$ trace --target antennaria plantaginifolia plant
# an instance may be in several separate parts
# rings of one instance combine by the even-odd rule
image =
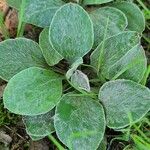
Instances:
[[[138,122],[150,109],[150,90],[144,86],[147,76],[147,60],[143,49],[140,42],[141,34],[145,27],[145,21],[143,15],[140,10],[135,4],[128,2],[115,2],[112,0],[87,0],[79,1],[78,4],[72,3],[66,3],[60,0],[19,0],[8,0],[8,4],[18,10],[23,11],[20,15],[21,21],[18,33],[21,29],[22,23],[29,23],[43,28],[39,38],[39,44],[31,40],[22,37],[14,39],[9,39],[0,43],[0,77],[8,82],[7,86],[4,92],[3,99],[5,108],[12,112],[23,116],[23,121],[26,127],[26,131],[33,140],[37,140],[47,136],[57,145],[59,149],[65,149],[50,135],[55,131],[58,138],[67,148],[74,150],[96,150],[104,138],[105,130],[106,126],[115,130],[120,130],[130,125],[130,121],[128,117],[129,113],[132,115],[132,122]],[[68,63],[69,67],[65,74],[61,70],[59,67],[60,61],[65,59]],[[84,63],[84,55],[90,55],[90,65]],[[85,66],[89,67],[89,71],[88,75],[85,74]],[[87,5],[98,5],[98,7],[88,8]]]

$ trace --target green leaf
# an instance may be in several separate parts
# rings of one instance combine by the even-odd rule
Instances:
[[[96,101],[89,97],[85,96],[84,97],[76,94],[75,95],[71,94],[68,94],[63,96],[61,100],[58,104],[56,108],[56,111],[54,119],[54,124],[57,136],[69,149],[76,150],[86,150],[84,149],[91,150],[96,150],[98,147],[100,143],[103,138],[105,130],[105,117],[103,107]]]
[[[46,136],[50,134],[55,131],[54,127],[53,122],[54,111],[51,110],[51,111],[45,114],[34,116],[23,116],[23,121],[26,127],[26,130],[28,134],[34,136],[39,136],[37,137],[42,136],[40,137]]]
[[[37,67],[47,67],[47,65],[43,56],[40,48],[37,43],[31,40],[24,38],[15,38],[17,39],[12,39],[6,40],[0,43],[0,77],[7,81],[11,78],[16,74],[21,71],[27,68],[36,66]]]
[[[22,0],[6,0],[9,6],[10,6],[18,10],[19,10],[22,2]]]
[[[27,24],[28,23],[36,25],[40,27],[47,27],[49,26],[54,15],[58,8],[64,4],[64,2],[60,0],[26,0],[26,4],[24,20]]]
[[[89,80],[87,76],[88,75],[85,75],[82,71],[78,70],[76,70],[71,77],[71,83],[76,87],[80,89],[84,90],[88,92],[90,92],[90,87]]]
[[[134,31],[136,31],[140,33],[144,31],[145,29],[145,20],[144,16],[142,12],[136,4],[129,2],[125,2],[125,1],[123,2],[117,2],[112,4],[111,6],[115,7],[116,8],[121,10],[126,16],[128,20],[128,29]]]
[[[62,81],[61,77],[52,71],[36,67],[32,67],[22,71],[16,75],[12,78],[10,80],[5,89],[3,98],[4,100],[4,106],[10,111],[16,114],[34,116],[34,115],[38,115],[46,113],[56,106],[61,96],[62,92]]]
[[[94,26],[94,47],[97,47],[102,40],[104,39],[104,35],[106,34],[105,39],[106,38],[108,38],[112,36],[121,32],[122,31],[124,31],[128,23],[127,24],[127,19],[125,15],[119,10],[112,7],[104,7],[97,9],[91,12],[90,11],[90,16],[93,22]],[[107,25],[108,23],[108,27]],[[106,29],[106,33],[105,32]]]
[[[71,79],[70,78],[77,69],[83,62],[83,60],[84,59],[80,58],[78,59],[73,63],[68,71],[67,70],[66,77],[67,79]]]
[[[43,55],[45,58],[47,62],[50,66],[52,66],[56,64],[61,60],[64,58],[57,52],[57,51],[53,49],[49,41],[49,30],[50,29],[46,28],[41,32],[39,40],[39,44],[41,48]]]
[[[56,13],[53,18],[50,28],[50,40],[54,49],[59,53],[66,59],[72,63],[81,57],[82,57],[90,51],[92,47],[94,38],[93,30],[93,26],[89,16],[85,10],[80,6],[76,4],[70,3],[68,3],[60,8]]]
[[[97,73],[98,71],[99,76],[105,77],[106,79],[113,80],[117,78],[121,78],[128,79],[138,82],[140,82],[143,77],[146,70],[147,62],[145,54],[143,48],[139,45],[140,39],[137,33],[133,31],[127,31],[111,37],[100,44],[94,52],[92,53],[91,58],[91,65],[97,68]]]
[[[129,80],[122,80],[111,81],[104,84],[101,88],[99,94],[99,98],[103,105],[105,109],[106,113],[107,122],[107,126],[111,128],[117,129],[125,127],[130,124],[130,122],[129,113],[130,115],[131,113],[133,122],[136,122],[140,120],[150,109],[150,90],[147,88],[141,85]]]
[[[28,23],[41,27],[47,27],[49,26],[54,15],[57,9],[64,4],[66,4],[63,1],[59,0],[25,0],[25,11],[24,16],[23,18],[24,22]],[[19,10],[21,4],[21,0],[8,0],[8,4],[15,8]]]
[[[106,3],[113,1],[114,0],[83,0],[83,3],[86,5],[101,4]]]

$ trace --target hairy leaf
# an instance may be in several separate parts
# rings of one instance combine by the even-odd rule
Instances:
[[[53,49],[49,41],[49,28],[46,28],[41,32],[39,40],[39,44],[41,48],[43,55],[45,58],[47,63],[51,66],[55,65],[56,64],[61,60],[64,58],[57,52],[57,51]]]
[[[86,75],[82,72],[80,70],[76,70],[72,76],[71,77],[71,83],[78,88],[84,90],[88,92],[90,92],[90,87],[89,80],[87,76],[88,75]]]
[[[80,58],[78,59],[73,63],[68,71],[67,70],[66,77],[67,79],[71,79],[70,78],[77,69],[83,62],[83,60],[84,59]]]
[[[52,109],[51,111],[45,114],[34,116],[23,116],[23,121],[26,127],[26,130],[28,134],[34,136],[39,136],[37,137],[42,136],[40,137],[45,136],[46,136],[50,134],[55,131],[54,127],[53,122],[54,111]]]
[[[16,74],[21,71],[27,68],[36,66],[37,67],[47,67],[47,65],[43,56],[40,48],[37,43],[31,40],[24,38],[15,38],[17,39],[12,39],[6,40],[0,43],[0,77],[7,81]]]
[[[134,31],[140,32],[140,33],[144,31],[145,27],[145,19],[143,14],[139,8],[136,4],[129,2],[125,2],[125,1],[123,2],[117,2],[112,4],[111,6],[115,7],[116,8],[121,10],[126,16],[128,20],[128,29]]]
[[[106,3],[113,1],[114,0],[83,0],[83,3],[86,5],[101,4]]]
[[[147,88],[141,85],[129,80],[122,80],[111,81],[104,84],[101,88],[99,94],[99,98],[101,102],[102,102],[106,112],[107,123],[108,127],[117,129],[118,128],[122,128],[127,126],[130,122],[129,113],[130,115],[131,113],[133,122],[136,122],[142,118],[150,109],[150,90]]]
[[[103,40],[105,37],[105,39],[121,32],[122,31],[124,31],[128,23],[127,24],[127,19],[125,15],[119,10],[112,7],[103,7],[98,9],[97,9],[91,12],[90,15],[91,18],[93,22],[94,26],[94,47],[98,46]]]
[[[139,45],[140,40],[139,37],[136,32],[131,31],[127,31],[111,37],[100,44],[94,52],[92,53],[91,58],[91,65],[93,65],[97,69],[99,76],[102,76],[109,80],[119,78],[123,78],[128,79],[139,82],[142,78],[145,72],[147,63],[145,55],[143,48]]]
[[[29,23],[42,27],[47,27],[49,26],[54,15],[58,8],[64,4],[64,2],[60,0],[26,0],[25,14],[24,19],[25,22]]]
[[[62,81],[61,77],[52,71],[36,67],[32,67],[22,71],[16,75],[12,78],[10,80],[5,89],[3,98],[4,100],[4,105],[7,109],[16,114],[34,116],[34,115],[38,115],[46,113],[56,106],[61,96],[62,92]]]
[[[25,0],[25,11],[24,16],[23,18],[24,22],[28,23],[41,27],[47,27],[49,26],[54,15],[58,8],[64,4],[66,4],[63,1],[59,0]],[[19,10],[21,4],[21,0],[7,0],[9,5]]]
[[[92,47],[93,43],[94,36],[93,31],[93,26],[89,16],[83,8],[76,4],[70,3],[68,3],[60,8],[56,13],[53,18],[50,28],[50,40],[54,49],[60,53],[63,57],[72,63],[81,57],[82,57],[90,51]]]
[[[98,147],[103,137],[105,129],[105,124],[104,111],[102,107],[98,102],[94,100],[89,97],[85,96],[84,97],[79,95],[77,96],[72,94],[68,94],[63,96],[60,102],[58,103],[54,119],[54,124],[58,138],[70,149],[77,150],[96,150]]]

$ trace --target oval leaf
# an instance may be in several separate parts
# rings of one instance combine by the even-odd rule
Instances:
[[[103,108],[98,102],[94,100],[89,97],[84,96],[77,96],[72,94],[68,94],[63,96],[61,100],[57,106],[55,115],[54,120],[54,124],[56,132],[58,137],[69,149],[76,150],[86,150],[84,149],[91,150],[96,150],[98,147],[104,135],[105,129],[105,123],[104,112]]]
[[[16,114],[33,116],[34,115],[38,115],[46,113],[52,109],[58,102],[61,96],[62,92],[62,83],[60,76],[55,73],[52,71],[47,70],[40,68],[35,67],[31,67],[22,71],[16,75],[12,78],[10,80],[5,89],[3,98],[4,100],[4,105],[7,109]]]
[[[128,20],[128,29],[134,31],[136,31],[140,33],[144,31],[145,29],[145,20],[144,16],[142,12],[136,4],[129,2],[125,2],[125,1],[123,2],[117,2],[112,4],[111,6],[115,7],[116,8],[121,10],[126,16]]]
[[[106,79],[113,80],[117,78],[121,78],[128,79],[138,82],[141,81],[146,70],[147,62],[145,54],[143,48],[139,45],[140,39],[137,33],[130,31],[126,31],[128,32],[123,32],[108,39],[107,39],[98,46],[96,50],[92,53],[91,58],[91,65],[98,69],[97,70],[97,71],[99,75],[105,77]]]
[[[55,131],[54,127],[53,122],[54,111],[52,109],[51,111],[45,114],[34,116],[23,116],[23,121],[26,127],[26,130],[28,134],[34,136],[43,137],[48,135]]]
[[[47,65],[43,56],[40,48],[37,43],[31,40],[24,38],[19,38],[15,39],[10,39],[0,43],[0,77],[7,81],[16,74],[21,71],[27,68],[32,67],[47,67]]]
[[[49,30],[50,29],[46,28],[41,32],[39,40],[39,44],[41,48],[43,55],[45,58],[47,63],[51,66],[55,65],[56,64],[61,60],[64,58],[57,52],[57,51],[53,49],[49,41]]]
[[[80,89],[84,90],[88,92],[90,92],[90,87],[89,80],[86,74],[85,74],[79,70],[76,70],[71,77],[71,83],[76,87]]]
[[[93,26],[89,16],[83,8],[76,4],[70,3],[68,3],[60,8],[56,13],[53,18],[50,28],[50,40],[55,50],[62,55],[66,59],[73,63],[75,61],[86,54],[91,50],[93,43],[94,36],[93,31]]]
[[[102,42],[104,38],[108,38],[112,36],[121,32],[122,31],[124,31],[128,23],[127,24],[127,19],[125,15],[119,10],[112,7],[105,7],[94,10],[90,14],[90,16],[93,22],[94,26],[94,47],[96,47]]]
[[[129,115],[131,112],[133,122],[136,122],[142,118],[150,109],[150,90],[147,88],[143,86],[132,81],[126,80],[118,80],[114,81],[111,81],[104,84],[101,88],[99,94],[99,98],[101,102],[102,102],[106,112],[107,124],[108,127],[117,129],[125,127],[130,124],[130,120]]]
[[[83,0],[83,3],[86,5],[101,4],[106,3],[113,1],[114,0]]]

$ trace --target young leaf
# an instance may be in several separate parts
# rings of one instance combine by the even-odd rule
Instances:
[[[109,80],[119,78],[123,78],[132,80],[138,82],[142,79],[145,72],[147,63],[146,60],[145,54],[143,48],[139,45],[140,39],[137,33],[132,31],[127,31],[111,37],[107,39],[98,46],[96,50],[92,53],[91,58],[91,65],[98,69],[97,70],[100,77],[101,76],[102,76]]]
[[[39,136],[37,137],[42,136],[40,137],[46,136],[50,134],[55,131],[54,127],[53,122],[54,111],[52,109],[51,111],[45,114],[34,116],[23,116],[23,121],[26,127],[26,130],[28,134],[34,136]]]
[[[130,124],[129,113],[130,115],[131,113],[133,122],[137,122],[139,120],[149,111],[150,107],[150,90],[147,88],[141,85],[129,80],[122,80],[111,81],[104,84],[101,88],[99,94],[99,100],[102,102],[106,112],[107,124],[108,127],[116,129],[125,127],[129,125]]]
[[[24,38],[15,38],[17,39],[12,39],[6,40],[0,43],[0,77],[7,81],[16,74],[21,71],[27,68],[35,66],[38,67],[47,67],[47,65],[43,56],[40,48],[37,43],[31,40]]]
[[[38,115],[46,113],[56,106],[61,96],[62,92],[62,81],[61,77],[52,71],[36,67],[32,67],[22,71],[16,75],[12,78],[10,80],[5,89],[3,98],[4,100],[4,105],[7,109],[16,114],[34,116],[34,115]]]
[[[82,72],[80,70],[76,70],[72,76],[71,77],[71,82],[72,84],[80,89],[84,90],[88,92],[90,92],[90,87],[89,80],[87,76],[88,75],[86,75]]]
[[[24,22],[28,23],[41,27],[48,27],[50,24],[53,17],[53,16],[58,8],[64,4],[66,4],[63,1],[59,0],[25,0],[26,6],[25,4],[25,8],[24,19],[23,17]],[[9,5],[19,10],[21,4],[21,0],[7,0]]]
[[[54,49],[60,53],[63,57],[72,63],[81,57],[82,57],[90,51],[92,47],[94,38],[93,30],[93,26],[89,16],[84,9],[80,6],[76,4],[70,3],[68,3],[60,8],[56,13],[53,18],[50,28],[50,40]]]
[[[67,70],[66,77],[67,79],[71,79],[70,78],[77,69],[83,62],[83,60],[84,59],[80,58],[78,59],[73,63],[68,71]]]
[[[89,5],[100,4],[107,3],[112,1],[114,0],[83,0],[83,2],[85,5]]]
[[[145,27],[145,20],[144,16],[142,12],[136,4],[129,2],[125,2],[126,1],[122,2],[117,2],[112,4],[111,6],[115,7],[116,8],[121,10],[126,16],[128,20],[128,29],[134,31],[138,31],[136,32],[142,33],[144,31]]]
[[[97,9],[91,12],[90,11],[90,16],[93,22],[94,26],[94,47],[96,48],[99,44],[104,39],[104,35],[106,34],[105,38],[108,38],[112,36],[121,32],[122,31],[124,31],[128,23],[127,24],[127,19],[125,15],[119,10],[112,7],[103,7],[98,9]],[[105,29],[106,29],[106,33],[105,34]],[[108,23],[108,27],[107,24]],[[108,22],[107,21],[108,19]],[[107,27],[107,30],[106,28]]]
[[[43,55],[45,58],[47,63],[51,66],[55,65],[56,64],[61,60],[64,58],[57,52],[57,51],[53,49],[49,41],[49,30],[50,29],[46,28],[41,32],[39,40],[39,44],[41,48]]]
[[[104,135],[105,129],[105,117],[103,107],[96,101],[86,96],[77,96],[72,94],[68,94],[63,96],[61,100],[57,106],[55,115],[54,120],[54,124],[57,136],[69,149],[78,150],[86,150],[84,149],[92,150],[96,150],[98,147]]]

